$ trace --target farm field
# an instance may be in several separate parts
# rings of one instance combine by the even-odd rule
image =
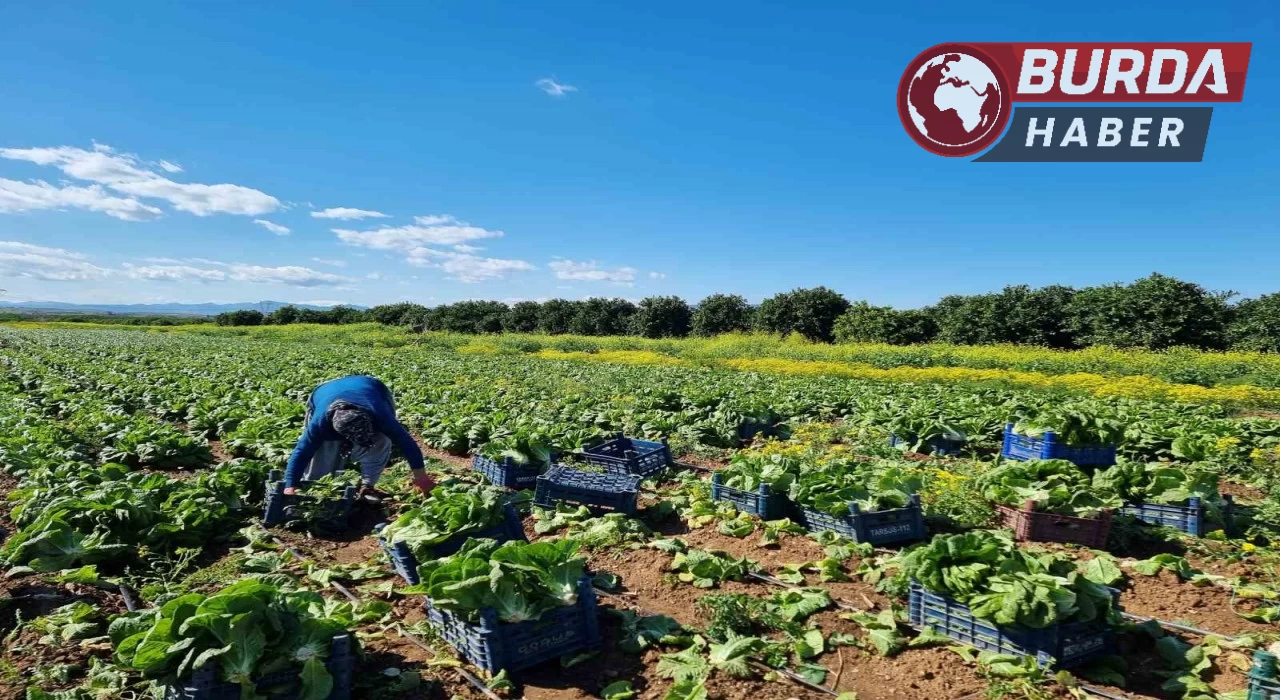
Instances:
[[[1280,504],[1273,499],[1280,460],[1280,421],[1267,416],[1280,367],[1266,354],[1056,352],[1009,348],[814,346],[748,337],[687,341],[514,336],[413,335],[378,329],[175,329],[161,333],[20,326],[0,329],[0,525],[7,533],[0,550],[0,698],[123,698],[200,665],[182,656],[204,648],[243,681],[282,657],[298,668],[305,697],[324,698],[334,673],[321,669],[328,635],[351,630],[362,649],[354,675],[355,697],[702,698],[1245,698],[1252,653],[1280,640],[1280,580],[1272,541],[1280,538]],[[587,572],[599,589],[599,649],[494,679],[459,661],[425,618],[423,599],[465,589],[517,620],[543,612],[547,567],[519,569],[541,582],[501,594],[459,574],[462,564],[427,565],[428,583],[411,588],[396,576],[372,529],[384,521],[425,552],[439,540],[409,526],[448,503],[457,533],[489,523],[511,497],[527,537],[560,571]],[[333,532],[308,515],[293,528],[260,526],[268,471],[282,467],[301,429],[306,395],[319,382],[356,372],[378,376],[393,390],[400,418],[424,447],[445,489],[428,500],[409,491],[403,462],[382,481],[394,499],[378,507],[358,503],[348,530]],[[618,434],[668,441],[681,466],[645,481],[636,518],[535,509],[524,497],[486,487],[468,465],[471,454],[534,460],[546,450],[569,455]],[[904,617],[911,578],[966,602],[987,619],[1039,629],[1070,621],[1112,629],[1115,652],[1064,673],[1000,654],[978,654],[936,633],[915,631]],[[767,522],[713,499],[710,472],[745,493],[765,487],[829,515],[854,502],[869,512],[904,508],[918,495],[930,536],[920,544],[873,547],[776,518]],[[1136,501],[1173,503],[1202,497],[1209,523],[1199,538],[1117,517],[1104,547],[1012,542],[996,509],[1030,500],[1058,515],[1089,518]],[[1063,461],[1015,462],[998,459],[1007,423],[1118,448],[1120,466],[1087,471]],[[309,643],[252,635],[248,623],[223,611],[250,609],[314,632]],[[203,612],[228,615],[201,636],[177,631]],[[921,375],[958,369],[991,374]],[[488,551],[466,554],[489,567]],[[489,681],[481,692],[463,673]]]

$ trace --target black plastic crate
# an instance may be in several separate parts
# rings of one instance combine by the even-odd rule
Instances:
[[[830,530],[850,538],[856,542],[880,545],[923,540],[927,534],[919,495],[912,495],[908,507],[871,512],[862,512],[856,504],[849,504],[849,514],[837,517],[809,507],[797,507],[800,525],[813,532]]]
[[[925,442],[931,454],[942,456],[950,456],[959,455],[966,442],[962,440],[957,440],[940,437],[935,437]],[[890,447],[904,447],[908,448],[917,441],[910,437],[900,437],[892,434],[889,441]]]
[[[739,511],[755,515],[766,521],[782,519],[791,515],[791,508],[789,500],[785,494],[774,494],[768,485],[762,483],[756,491],[748,491],[725,486],[721,474],[713,473],[711,483],[711,496],[713,500],[732,503]]]
[[[434,557],[446,557],[456,552],[470,539],[491,539],[501,542],[516,540],[525,541],[526,537],[521,519],[513,504],[507,503],[504,507],[504,519],[499,523],[491,527],[473,532],[457,534],[433,548]],[[416,585],[420,582],[417,570],[419,562],[405,542],[392,543],[379,535],[380,546],[390,557],[394,570],[410,585]]]
[[[636,474],[647,477],[660,472],[672,463],[672,459],[666,437],[659,442],[635,439],[618,434],[615,439],[583,450],[582,456],[585,461],[593,465],[599,466],[610,472],[626,474]]]
[[[968,607],[946,596],[930,592],[917,582],[911,581],[908,606],[909,624],[919,630],[929,627],[957,641],[982,650],[1033,658],[1042,667],[1056,666],[1063,668],[1077,665],[1114,652],[1114,635],[1110,626],[1102,622],[1057,624],[1042,630],[1013,625],[1001,625],[974,617]]]
[[[179,684],[168,684],[164,690],[164,700],[238,700],[242,697],[240,684],[220,681],[220,666],[215,661],[193,671],[189,679]],[[333,638],[330,648],[330,656],[325,665],[333,679],[333,687],[326,700],[351,700],[355,660],[354,639],[348,634],[340,634]],[[301,696],[301,683],[298,675],[299,669],[295,668],[267,675],[257,681],[257,691],[262,694],[268,694],[274,700],[295,700]]]
[[[1205,506],[1199,497],[1190,498],[1184,506],[1174,505],[1134,503],[1123,506],[1120,510],[1121,514],[1129,515],[1150,524],[1167,526],[1200,538],[1206,533],[1208,520]],[[1234,507],[1233,499],[1230,495],[1221,497],[1224,502],[1222,510],[1223,527],[1227,530],[1231,529]]]
[[[1277,659],[1275,655],[1264,651],[1255,651],[1253,657],[1253,663],[1249,673],[1248,700],[1280,700],[1280,682],[1277,678]]]
[[[505,488],[517,490],[535,488],[539,476],[547,465],[538,463],[520,464],[508,457],[498,461],[483,455],[478,454],[473,457],[472,464],[472,469],[482,474],[493,484]]]
[[[1117,449],[1115,445],[1071,446],[1058,442],[1054,433],[1049,430],[1040,439],[1016,434],[1012,423],[1008,423],[1005,428],[1003,444],[1001,453],[1003,457],[1020,461],[1035,460],[1064,459],[1080,466],[1109,466],[1115,464]]]
[[[599,647],[601,640],[598,626],[596,597],[588,576],[578,582],[578,599],[575,604],[546,612],[539,619],[516,623],[501,622],[493,609],[483,609],[477,622],[471,622],[449,611],[436,608],[429,598],[426,602],[427,620],[437,633],[468,661],[493,675],[501,671],[514,672],[568,654]]]
[[[553,508],[560,503],[586,506],[595,512],[619,512],[632,515],[636,512],[640,481],[644,478],[639,475],[630,475],[582,471],[570,469],[562,465],[556,465],[537,479],[534,503],[540,507]]]
[[[269,478],[266,485],[266,501],[262,523],[269,527],[297,519],[297,506],[306,503],[316,503],[319,499],[305,494],[305,490],[315,482],[301,481],[297,487],[300,492],[293,495],[284,494],[283,474],[278,470],[274,470],[269,473]],[[340,499],[324,499],[318,519],[311,524],[318,529],[339,532],[347,529],[350,514],[356,502],[356,486],[347,486]]]

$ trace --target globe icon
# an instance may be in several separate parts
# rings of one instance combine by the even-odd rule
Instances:
[[[998,129],[1002,129],[1007,115],[1003,113],[1005,102],[1001,82],[987,62],[961,51],[946,51],[933,56],[919,65],[910,78],[905,101],[910,120],[921,136],[944,151],[970,150]]]

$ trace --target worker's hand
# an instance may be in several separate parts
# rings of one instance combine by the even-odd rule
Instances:
[[[416,470],[412,472],[412,478],[414,486],[423,494],[429,494],[436,485],[435,481],[429,476],[425,470]]]
[[[296,495],[296,488],[292,487],[287,487],[283,489],[283,495]]]

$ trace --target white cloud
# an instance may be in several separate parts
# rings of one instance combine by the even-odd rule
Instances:
[[[263,227],[267,230],[277,235],[282,236],[288,235],[291,231],[287,226],[280,225],[265,219],[254,219],[253,223],[257,224]]]
[[[138,266],[127,263],[124,266],[124,274],[131,279],[154,281],[179,282],[201,282],[226,281],[229,277],[226,271],[219,269],[198,268],[190,265],[180,264],[170,264]]]
[[[451,278],[468,283],[475,283],[495,279],[505,278],[510,272],[527,271],[535,268],[529,263],[521,260],[490,258],[458,253],[440,253],[443,261],[429,266],[442,268]]]
[[[160,160],[157,164],[160,168],[170,173],[178,173],[183,172],[183,168],[178,164],[165,160]]]
[[[179,183],[149,169],[135,155],[117,152],[109,146],[95,144],[92,151],[69,146],[21,149],[0,147],[0,158],[25,161],[45,166],[54,166],[70,177],[100,184],[117,193],[132,197],[164,200],[176,209],[201,217],[221,213],[247,215],[259,215],[278,210],[282,206],[277,198],[253,188],[232,184]],[[173,171],[161,165],[168,173]]]
[[[381,250],[399,251],[412,254],[415,249],[431,245],[458,245],[474,240],[503,237],[504,232],[496,230],[490,230],[468,224],[448,215],[415,216],[415,224],[397,227],[386,227],[362,231],[347,229],[333,229],[340,239],[349,244]]]
[[[40,210],[76,208],[104,213],[115,218],[128,221],[139,221],[153,219],[163,214],[161,209],[143,203],[134,198],[113,196],[99,185],[81,186],[57,186],[41,180],[26,182],[0,178],[0,213],[12,214]]]
[[[237,263],[230,266],[230,280],[258,283],[271,283],[302,287],[332,286],[351,282],[350,278],[334,274],[322,272],[302,266],[284,266],[272,267]]]
[[[325,265],[335,267],[342,268],[347,266],[347,262],[340,259],[329,259],[317,257],[313,257],[310,259],[314,262]]]
[[[342,285],[353,280],[348,277],[327,273],[301,266],[264,266],[239,263],[223,263],[215,261],[206,261],[211,267],[199,267],[189,264],[165,264],[138,266],[126,263],[122,271],[126,277],[138,280],[170,282],[199,283],[235,281],[242,282],[279,284],[305,288]]]
[[[486,229],[463,222],[450,215],[417,216],[413,225],[359,231],[347,229],[332,229],[339,239],[350,245],[397,253],[411,265],[444,270],[450,278],[469,283],[505,278],[509,273],[535,269],[530,263],[520,260],[484,257],[473,254],[480,248],[466,244],[470,241],[503,237],[503,231]],[[434,246],[450,246],[454,250],[442,250]]]
[[[649,279],[656,280],[661,280],[666,278],[666,274],[659,272],[649,272],[648,275]]]
[[[549,95],[556,97],[560,97],[572,92],[576,92],[578,88],[572,85],[560,83],[552,78],[543,78],[535,82],[535,85]]]
[[[59,248],[40,246],[14,241],[0,241],[0,278],[24,278],[48,281],[74,281],[99,280],[108,276],[110,271],[86,261],[83,255]]]
[[[625,266],[610,270],[602,268],[596,261],[578,262],[565,259],[557,259],[548,264],[554,272],[557,279],[583,281],[607,281],[625,285],[629,285],[635,281],[637,272],[635,268]]]
[[[336,207],[312,212],[310,217],[324,219],[351,220],[358,220],[368,218],[388,218],[389,215],[376,211],[342,207]]]

